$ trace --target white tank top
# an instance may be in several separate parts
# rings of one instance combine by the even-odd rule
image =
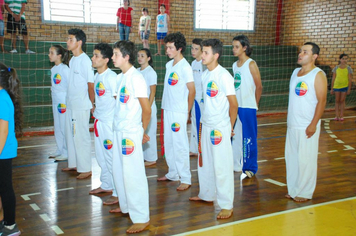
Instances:
[[[318,102],[315,91],[314,84],[315,78],[318,72],[323,71],[317,67],[305,75],[300,77],[296,74],[302,69],[300,68],[295,69],[291,77],[290,83],[289,100],[287,121],[287,125],[289,128],[306,129],[309,125],[314,117],[315,111],[316,106]],[[320,126],[320,119],[317,125]]]
[[[162,33],[166,33],[167,31],[167,14],[162,14],[164,15],[159,14],[158,16],[157,14],[157,32]]]
[[[239,107],[246,108],[258,109],[255,95],[256,87],[251,73],[249,68],[249,64],[253,61],[250,57],[249,59],[245,61],[243,65],[240,67],[237,66],[237,62],[233,63],[232,67],[233,69],[234,79],[234,83],[236,95],[239,106]]]

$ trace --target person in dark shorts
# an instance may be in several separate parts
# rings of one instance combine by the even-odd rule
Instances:
[[[36,52],[30,50],[28,43],[29,45],[28,33],[25,18],[25,12],[24,14],[26,3],[27,5],[27,0],[5,0],[5,7],[8,12],[7,29],[7,33],[11,34],[12,44],[12,49],[9,53],[16,53],[18,52],[16,48],[16,39],[17,41],[16,33],[18,30],[19,34],[23,34],[23,39],[25,46],[26,50],[26,54],[32,54]]]

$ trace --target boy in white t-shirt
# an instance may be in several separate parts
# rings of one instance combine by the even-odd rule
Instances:
[[[137,233],[143,231],[149,224],[149,199],[148,184],[145,170],[142,145],[150,139],[144,132],[149,124],[151,113],[147,92],[147,86],[144,78],[140,72],[135,69],[133,65],[136,59],[135,44],[129,41],[120,41],[114,44],[113,59],[114,66],[119,68],[123,71],[118,76],[118,83],[117,90],[118,96],[116,103],[113,127],[114,131],[113,154],[113,172],[114,182],[119,198],[120,208],[109,211],[113,213],[120,212],[129,214],[133,224],[127,231],[127,233]]]
[[[201,78],[203,71],[203,66],[201,57],[202,55],[202,48],[201,44],[203,40],[199,38],[195,38],[192,42],[191,51],[192,57],[196,59],[191,63],[193,72],[195,88],[196,91],[194,104],[191,111],[191,132],[189,149],[190,151],[190,156],[198,156],[198,142],[199,128],[201,113],[201,108],[202,92]]]
[[[202,125],[201,142],[202,154],[198,157],[203,159],[198,166],[198,173],[200,190],[198,196],[190,198],[191,201],[216,201],[220,209],[221,209],[217,216],[218,219],[225,219],[231,217],[233,211],[234,189],[234,183],[233,160],[232,148],[230,139],[234,134],[233,126],[237,117],[238,105],[234,88],[234,80],[228,71],[218,64],[218,58],[222,55],[223,45],[219,39],[209,39],[202,42],[203,50],[202,61],[207,67],[202,76],[202,80],[204,105],[201,120]]]
[[[77,175],[77,179],[84,179],[91,176],[91,140],[89,130],[89,126],[90,110],[92,109],[95,95],[94,94],[94,75],[91,61],[87,54],[83,52],[82,48],[85,44],[86,40],[86,34],[80,29],[70,29],[68,32],[67,47],[73,54],[69,64],[70,71],[69,76],[67,96],[67,105],[65,130],[68,152],[68,167],[61,170],[64,171],[76,171],[81,174]]]
[[[97,161],[101,169],[100,179],[101,181],[101,186],[90,191],[89,194],[109,193],[113,193],[112,162],[113,130],[112,127],[114,116],[114,112],[116,101],[117,74],[107,67],[109,62],[110,62],[113,55],[113,49],[108,43],[100,43],[95,45],[92,60],[92,65],[97,71],[94,77],[94,83],[95,101],[93,109],[93,116],[95,117],[94,126],[94,130],[95,152]],[[103,204],[114,204],[118,202],[118,199],[115,191],[113,196],[112,196]]]
[[[187,132],[187,122],[189,113],[194,103],[195,91],[193,73],[191,67],[182,54],[185,50],[186,46],[186,41],[184,35],[179,32],[167,35],[164,40],[167,47],[167,56],[173,60],[166,63],[166,71],[162,101],[162,109],[164,109],[163,124],[164,122],[164,140],[166,161],[169,169],[166,175],[157,179],[159,181],[181,181],[180,186],[176,189],[179,191],[183,191],[187,189],[191,186],[191,178],[189,154],[189,146]]]

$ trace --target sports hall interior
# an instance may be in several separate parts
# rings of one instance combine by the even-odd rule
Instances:
[[[334,121],[334,97],[328,92],[326,109],[322,118],[318,162],[317,186],[312,200],[304,203],[298,203],[284,197],[287,192],[284,153],[289,84],[290,75],[297,66],[297,57],[300,46],[309,41],[317,43],[322,50],[316,64],[327,73],[329,90],[332,76],[332,70],[338,63],[339,54],[345,53],[349,55],[348,63],[355,72],[356,68],[356,1],[349,0],[256,0],[254,31],[236,31],[196,30],[194,26],[194,12],[196,0],[132,0],[130,6],[134,8],[133,29],[130,38],[140,49],[142,45],[138,37],[137,28],[142,7],[147,7],[153,20],[150,27],[154,27],[159,4],[164,3],[169,6],[170,32],[181,32],[186,36],[187,48],[183,55],[190,63],[193,59],[190,54],[190,43],[195,38],[219,38],[225,45],[219,63],[231,72],[233,63],[238,59],[232,56],[231,42],[234,36],[243,34],[249,37],[254,50],[251,56],[260,68],[263,90],[258,113],[258,158],[259,170],[254,178],[240,180],[241,173],[235,173],[235,196],[233,217],[225,220],[217,220],[214,203],[191,202],[187,199],[198,194],[197,158],[191,157],[192,186],[188,191],[176,192],[177,182],[156,182],[157,177],[166,173],[167,166],[158,146],[159,158],[156,166],[145,168],[149,186],[150,206],[150,227],[138,235],[356,235],[356,81],[354,77],[351,93],[346,100],[345,120],[341,122]],[[50,69],[53,65],[48,61],[48,50],[52,44],[66,45],[67,31],[71,28],[81,28],[87,35],[86,53],[91,57],[95,43],[104,42],[112,44],[119,40],[119,35],[115,30],[115,25],[85,24],[65,22],[43,22],[42,17],[42,0],[28,0],[26,7],[26,21],[29,33],[30,47],[37,54],[25,54],[22,40],[17,41],[18,54],[0,53],[1,61],[8,66],[16,69],[21,80],[24,111],[24,136],[19,138],[18,157],[13,160],[13,181],[17,202],[16,221],[23,235],[124,235],[131,222],[127,215],[109,213],[111,207],[102,205],[108,195],[88,195],[90,190],[99,186],[100,169],[96,163],[93,141],[92,150],[93,175],[90,179],[76,180],[76,174],[61,172],[62,168],[67,167],[67,162],[54,162],[47,154],[55,150],[50,87]],[[166,62],[170,59],[164,55],[153,57],[155,69],[158,75],[156,102],[158,110],[158,135],[160,130],[160,110]],[[149,40],[151,52],[156,53],[156,38],[153,32]],[[11,50],[10,34],[5,34],[5,50]],[[115,73],[121,72],[110,64]]]

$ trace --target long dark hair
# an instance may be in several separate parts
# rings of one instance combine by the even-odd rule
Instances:
[[[62,46],[60,45],[52,45],[51,48],[52,46],[55,50],[57,54],[58,55],[62,55],[61,60],[61,62],[67,65],[68,67],[69,65],[70,55],[69,51]]]
[[[15,132],[18,134],[22,135],[22,116],[23,118],[22,102],[20,94],[20,82],[15,69],[8,67],[2,63],[0,63],[0,86],[7,91],[13,103],[15,110],[14,118],[15,122]]]

